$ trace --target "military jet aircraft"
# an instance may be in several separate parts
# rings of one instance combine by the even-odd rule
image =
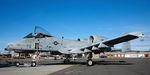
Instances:
[[[44,30],[43,28],[36,26],[34,32],[34,34],[32,33],[29,34],[22,39],[14,42],[8,43],[6,50],[12,50],[17,52],[18,51],[44,51],[51,52],[52,55],[65,55],[64,63],[68,64],[70,61],[70,55],[75,54],[85,54],[85,52],[88,56],[87,61],[86,61],[88,66],[92,66],[93,64],[92,57],[92,53],[96,53],[95,54],[102,52],[106,52],[111,51],[115,44],[117,44],[131,40],[141,37],[144,37],[144,34],[140,32],[133,32],[129,33],[113,38],[109,39],[105,37],[92,35],[87,39],[84,39],[80,38],[77,40],[71,40],[62,38],[58,38],[51,35],[47,32],[42,32],[39,30]],[[33,64],[35,64],[34,62]]]

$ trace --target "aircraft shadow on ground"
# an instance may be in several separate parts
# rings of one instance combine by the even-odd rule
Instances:
[[[103,60],[99,61],[94,61],[94,65],[133,65],[133,63],[128,63],[125,61],[108,61]],[[61,63],[56,63],[42,64],[38,64],[41,65],[75,65],[79,64],[82,65],[86,65],[86,60],[85,62],[81,61],[83,62],[76,61],[72,61],[68,64],[64,64],[63,62]]]
[[[133,63],[129,63],[125,61],[120,60],[122,61],[107,61],[101,60],[103,61],[95,61],[94,63],[98,65],[133,65]]]
[[[9,67],[13,66],[12,65],[6,64],[0,64],[0,68]]]
[[[122,61],[118,60],[117,61],[115,60],[103,60],[97,61],[99,60],[95,61],[94,60],[94,65],[133,65],[133,63],[129,63],[125,61],[124,61],[120,60]],[[36,64],[41,65],[86,65],[86,61],[72,61],[68,64],[64,64],[63,61],[60,61],[56,62],[58,61],[54,62],[50,62],[49,60],[49,63],[46,63],[40,62]],[[14,66],[16,65],[10,64],[0,64],[0,68],[9,67]]]

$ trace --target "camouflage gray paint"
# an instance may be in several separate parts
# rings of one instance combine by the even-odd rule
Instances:
[[[43,33],[37,30],[37,28],[35,28],[35,32],[33,32],[37,35],[32,35],[32,33],[31,33],[23,38],[23,39],[13,42],[9,43],[8,44],[6,48],[6,50],[23,51],[37,51],[35,50],[42,51],[47,51],[51,52],[55,54],[71,54],[78,53],[76,54],[83,53],[92,52],[97,53],[105,51],[111,51],[111,50],[115,44],[121,43],[124,42],[135,39],[139,37],[143,37],[144,35],[143,33],[137,32],[133,32],[122,35],[111,39],[106,38],[101,36],[97,36],[93,35],[91,36],[86,40],[87,39],[83,39],[79,38],[78,40],[71,40],[62,38],[58,38],[50,35],[46,33]],[[36,48],[36,43],[38,44],[38,48]]]

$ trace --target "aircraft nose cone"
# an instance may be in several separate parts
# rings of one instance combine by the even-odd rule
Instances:
[[[4,49],[7,50],[7,48]]]

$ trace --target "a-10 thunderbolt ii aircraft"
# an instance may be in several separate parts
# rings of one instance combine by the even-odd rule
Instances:
[[[109,39],[101,36],[97,36],[91,35],[87,40],[80,38],[77,40],[71,40],[62,38],[58,38],[51,35],[46,32],[47,33],[39,31],[44,29],[37,26],[36,25],[34,32],[34,34],[31,33],[26,36],[22,39],[14,42],[8,43],[6,50],[11,50],[16,51],[16,52],[21,50],[22,51],[44,51],[51,52],[52,55],[65,55],[64,63],[69,63],[70,61],[70,55],[75,54],[85,54],[85,52],[88,56],[86,61],[88,66],[92,66],[93,64],[92,57],[92,53],[96,53],[95,54],[102,52],[106,52],[111,51],[114,45],[120,43],[135,39],[139,37],[144,37],[144,34],[140,32],[133,32],[129,33],[113,38]],[[33,64],[35,65],[34,61]]]

